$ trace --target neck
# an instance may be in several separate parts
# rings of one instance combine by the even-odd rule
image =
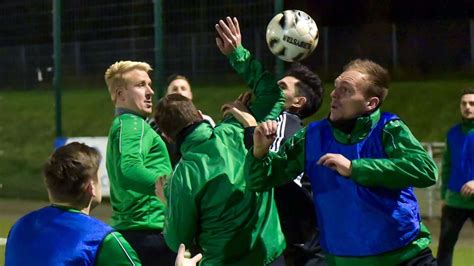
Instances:
[[[144,116],[144,115],[131,110],[124,107],[118,106],[116,106],[115,109],[115,115],[117,116],[127,113],[131,113],[139,116],[144,118],[147,116]]]
[[[180,148],[181,145],[189,134],[198,126],[202,123],[204,122],[208,122],[206,120],[202,120],[193,123],[189,125],[184,128],[177,134],[175,142],[176,142],[178,149],[179,152]]]
[[[354,117],[355,118],[336,120],[338,121],[332,121],[329,117],[328,119],[333,126],[346,134],[351,134],[354,129],[359,118],[363,117],[367,117],[371,115],[373,113],[379,109],[377,108],[373,110],[364,114]]]
[[[67,203],[65,202],[51,201],[51,204],[61,207],[72,208],[77,210],[87,215],[91,214],[90,213],[91,207],[91,202],[84,207],[85,206],[79,206],[75,204]]]

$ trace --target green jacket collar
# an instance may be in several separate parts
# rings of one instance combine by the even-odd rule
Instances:
[[[132,114],[140,117],[144,119],[147,117],[144,117],[144,116],[137,113],[131,110],[124,108],[120,107],[116,107],[115,110],[115,115],[118,116],[119,116],[123,114]]]
[[[178,149],[182,155],[194,145],[202,143],[208,139],[212,133],[213,130],[211,125],[207,121],[203,120],[199,122],[192,125],[183,131],[184,135],[183,133],[180,137],[179,136],[177,141]]]
[[[81,211],[72,207],[68,206],[60,205],[52,203],[51,206],[54,207],[62,209],[70,212],[77,213],[82,213]]]
[[[474,119],[469,120],[465,119],[464,119],[461,125],[462,125],[462,130],[465,134],[466,133],[474,131]]]
[[[347,134],[333,126],[332,128],[335,139],[339,142],[343,144],[351,144],[356,143],[364,139],[377,124],[380,118],[381,114],[380,108],[369,115],[361,116],[356,119],[355,125],[351,133]]]

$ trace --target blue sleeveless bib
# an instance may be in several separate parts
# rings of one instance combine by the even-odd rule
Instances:
[[[106,235],[113,231],[113,228],[98,220],[82,213],[75,213],[56,207],[49,206],[28,214],[17,221],[10,231],[7,242],[5,261],[5,266],[25,265],[94,265],[97,253],[102,242]]]
[[[316,164],[320,157],[327,153],[340,153],[350,160],[365,158],[382,159],[387,157],[385,153],[382,141],[383,128],[388,121],[400,119],[396,116],[388,113],[382,113],[379,121],[363,141],[353,144],[342,144],[337,142],[333,135],[332,128],[327,119],[310,124],[306,136],[306,156],[305,160],[306,172],[309,177],[313,191],[313,198],[321,234],[321,245],[329,254],[339,256],[371,256],[394,250],[405,246],[417,237],[420,225],[420,218],[417,201],[412,187],[401,189],[391,189],[380,187],[364,187],[328,168]]]
[[[462,132],[462,127],[460,123],[449,130],[447,137],[447,141],[449,146],[451,158],[451,171],[449,180],[448,185],[448,189],[454,192],[458,192],[459,193],[463,185],[467,182],[474,179],[474,133],[466,134]]]

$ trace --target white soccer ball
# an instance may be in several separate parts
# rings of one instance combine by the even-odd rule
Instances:
[[[286,10],[274,16],[267,26],[266,39],[270,51],[281,59],[290,62],[299,61],[305,58],[311,54],[318,44],[319,32],[316,23],[309,15],[302,11],[298,10]]]

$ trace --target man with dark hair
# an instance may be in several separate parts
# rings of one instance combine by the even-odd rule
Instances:
[[[288,182],[295,175],[304,170],[311,183],[314,204],[321,233],[321,245],[326,253],[326,262],[331,265],[437,265],[428,245],[431,241],[430,234],[426,227],[422,224],[413,187],[426,187],[435,184],[437,179],[437,167],[433,160],[424,150],[405,124],[395,114],[383,113],[378,109],[388,93],[389,73],[381,66],[369,60],[355,60],[347,65],[342,73],[335,81],[335,87],[331,94],[331,108],[328,118],[314,122],[299,131],[285,142],[278,152],[268,151],[277,129],[276,121],[265,121],[255,129],[253,150],[247,154],[245,169],[248,189],[254,191],[264,191]]]
[[[299,63],[293,63],[281,79],[277,81],[273,78],[259,79],[262,69],[254,67],[250,64],[246,63],[234,67],[247,83],[252,90],[253,86],[272,87],[280,87],[285,96],[285,102],[284,109],[277,118],[278,127],[274,141],[271,147],[271,151],[278,151],[279,147],[290,137],[303,127],[303,119],[313,115],[321,107],[323,96],[323,87],[319,76],[307,67]],[[313,265],[324,265],[322,252],[319,243],[319,237],[314,213],[306,210],[314,208],[309,191],[302,187],[303,172],[293,176],[294,181],[275,188],[275,198],[282,228],[287,244],[284,255],[287,265],[304,265],[309,262]],[[250,148],[253,144],[253,132],[257,122],[244,105],[237,101],[231,104],[224,105],[222,111],[226,114],[232,114],[245,128],[245,139],[246,147]],[[241,57],[243,62],[255,61],[247,50],[241,46],[234,50]]]
[[[460,101],[460,110],[462,122],[452,127],[447,134],[446,145],[446,149],[443,157],[442,172],[441,198],[443,201],[442,207],[441,228],[437,257],[439,266],[452,265],[453,251],[460,232],[465,222],[469,217],[474,223],[474,89],[468,88],[463,90]]]
[[[182,156],[168,180],[164,190],[168,206],[164,232],[166,241],[171,249],[176,249],[178,244],[182,242],[188,245],[194,242],[203,250],[203,259],[201,265],[265,265],[274,262],[281,254],[285,246],[284,237],[281,232],[278,216],[271,192],[257,193],[246,190],[245,178],[243,174],[243,159],[247,152],[243,140],[243,128],[234,118],[226,118],[214,128],[206,122],[190,100],[178,94],[170,94],[159,101],[156,110],[155,120],[165,135],[176,143]],[[253,91],[257,99],[249,106],[258,121],[268,116],[274,118],[281,112],[283,97],[281,90],[275,86],[270,88],[258,87]],[[243,63],[233,52],[235,48],[240,46],[241,38],[237,20],[228,18],[226,25],[222,20],[219,25],[224,25],[228,28],[219,34],[218,48],[227,56],[232,64],[238,65]]]

